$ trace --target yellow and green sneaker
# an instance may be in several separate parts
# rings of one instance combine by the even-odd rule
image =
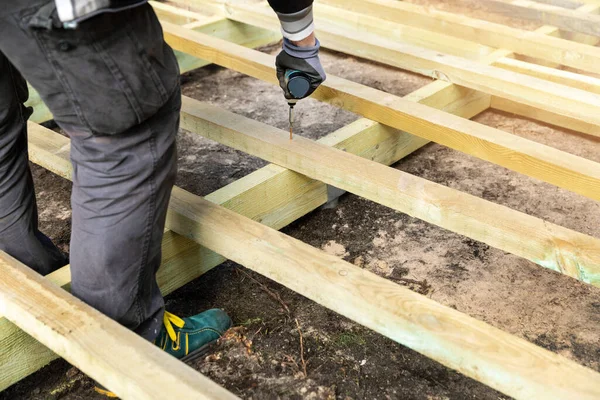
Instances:
[[[218,309],[211,309],[199,314],[183,319],[175,315],[165,311],[163,319],[163,325],[159,334],[153,343],[175,357],[185,362],[192,361],[207,354],[212,346],[232,324],[230,317],[222,310]],[[97,383],[95,387],[96,392],[110,398],[118,397],[113,393]]]

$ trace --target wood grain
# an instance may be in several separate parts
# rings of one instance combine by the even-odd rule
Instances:
[[[207,196],[208,200],[224,206],[269,226],[279,229],[327,202],[327,185],[275,165],[269,165]],[[321,139],[322,143],[386,164],[391,164],[426,144],[426,140],[365,119],[361,119]],[[162,293],[167,294],[189,282],[224,261],[223,257],[169,230],[163,238],[163,259],[157,277]],[[0,317],[0,358],[10,360],[0,364],[0,391],[35,371],[56,358],[55,354],[5,319]],[[410,101],[421,102],[469,118],[487,108],[490,101],[488,96],[471,90],[437,82],[416,91],[407,97]],[[69,180],[73,171],[69,160],[70,139],[30,122],[29,127],[29,156],[32,161]],[[62,272],[62,282],[68,284],[70,277],[68,267]]]
[[[546,80],[532,73],[524,74],[514,69],[504,69],[471,60],[473,49],[453,43],[454,38],[435,38],[436,45],[431,45],[423,40],[437,34],[421,30],[411,35],[416,39],[407,41],[409,28],[399,24],[362,14],[354,13],[338,8],[318,6],[315,22],[318,27],[318,35],[322,45],[331,49],[400,68],[483,92],[494,96],[511,100],[589,124],[600,126],[600,95],[582,90],[576,87],[564,85],[568,80]],[[267,29],[279,30],[279,22],[272,10],[240,2],[227,3],[223,15],[241,22],[252,24]],[[492,48],[480,46],[480,50],[475,60],[489,55]],[[194,0],[194,3],[219,4],[218,0]],[[600,135],[595,131],[588,130],[587,133]],[[401,31],[402,35],[394,34]]]
[[[487,11],[513,18],[526,19],[549,25],[552,25],[567,31],[583,33],[589,35],[600,36],[600,16],[583,13],[558,6],[525,0],[485,0],[480,3]]]
[[[528,259],[544,266],[593,285],[600,287],[600,240],[547,222],[514,210],[377,163],[320,144],[301,137],[289,141],[281,130],[229,112],[208,104],[183,97],[182,126],[208,138],[345,190],[442,227]]]
[[[0,313],[55,352],[124,399],[161,399],[184,398],[211,399],[237,399],[235,396],[188,366],[76,298],[64,290],[4,253],[0,253]]]
[[[556,149],[425,106],[369,87],[329,75],[327,81],[314,93],[314,97],[379,122],[480,158],[600,201],[600,164]],[[170,24],[164,22],[163,27],[167,41],[175,48],[268,82],[277,83],[273,57],[265,54]]]
[[[173,196],[172,205],[177,212],[171,215],[170,223],[172,227],[226,257],[251,269],[332,310],[481,382],[518,399],[597,399],[600,395],[600,375],[567,359],[456,311],[306,244],[181,190],[176,189]]]
[[[402,1],[384,0],[321,0],[326,4],[392,21],[401,21],[405,24],[475,42],[495,48],[509,49],[513,52],[568,66],[590,72],[597,72],[597,66],[600,59],[600,48],[595,47],[551,36],[538,32],[528,31],[452,13],[446,12],[430,7],[421,6]],[[589,8],[581,8],[587,12],[598,9],[599,5],[591,4]]]

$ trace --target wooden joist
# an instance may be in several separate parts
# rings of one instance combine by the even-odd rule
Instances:
[[[522,116],[558,126],[564,128],[596,136],[600,136],[600,125],[552,112],[525,104],[516,100],[512,100],[496,96],[492,96],[491,108]],[[600,94],[600,79],[553,68],[550,68],[509,58],[503,58],[494,64],[501,68],[510,70],[525,74],[539,77],[546,80],[563,84],[593,93]]]
[[[579,0],[580,1],[574,0],[534,0],[538,3],[546,4],[554,6],[561,7],[568,9],[575,9],[579,7],[586,2]]]
[[[489,53],[494,50],[474,42],[461,39],[450,36],[363,15],[348,12],[342,9],[315,4],[318,8],[315,18],[318,35],[323,46],[348,53],[357,55],[369,51],[368,45],[360,41],[352,40],[359,47],[344,46],[346,34],[351,38],[360,38],[361,33],[378,33],[390,40],[426,48],[447,54],[455,55],[475,60]],[[220,0],[174,0],[183,4],[194,6],[199,10],[207,9],[216,14],[228,19],[259,27],[272,31],[280,32],[280,25],[276,16],[267,4],[250,4],[246,2],[224,2]],[[335,43],[341,43],[342,47],[333,48]]]
[[[316,20],[320,40],[325,47],[408,70],[427,76],[463,86],[499,97],[515,101],[587,124],[600,126],[600,95],[585,92],[576,88],[537,78],[532,74],[525,75],[518,72],[505,70],[473,61],[447,53],[442,46],[434,50],[391,37],[384,33],[406,30],[401,25],[393,24],[388,21],[322,5],[318,10]],[[223,7],[223,14],[238,21],[268,29],[279,30],[279,22],[272,10],[241,2],[232,2]],[[208,4],[214,7],[219,3],[215,0],[192,0],[196,3]],[[351,27],[364,25],[371,21],[365,29],[351,29]],[[333,25],[337,22],[345,20],[345,25],[341,27]],[[428,32],[420,32],[419,37],[429,37]],[[596,130],[587,130],[587,133],[600,135]],[[489,49],[485,52],[480,57],[489,54]],[[372,31],[380,32],[375,36]],[[387,23],[388,28],[381,27]]]
[[[350,282],[350,287],[345,287],[346,279],[338,282],[334,271],[326,271],[321,268],[325,262],[319,265],[320,256],[319,251],[311,249],[317,253],[308,252],[310,260],[317,260],[316,265],[303,265],[303,271],[310,270],[309,276],[324,274],[334,278],[326,284],[342,290],[341,296],[324,299],[301,280],[294,277],[297,271],[286,271],[282,273],[276,269],[275,258],[280,257],[283,250],[292,252],[285,259],[288,265],[299,265],[307,260],[293,255],[307,252],[292,241],[290,246],[289,238],[277,236],[268,230],[245,224],[244,220],[235,222],[239,216],[228,216],[225,224],[232,223],[242,231],[232,232],[219,232],[216,238],[202,237],[213,221],[206,225],[201,224],[200,218],[206,218],[208,214],[217,213],[223,211],[209,204],[204,200],[176,188],[173,195],[173,206],[170,211],[168,224],[172,228],[201,243],[205,240],[211,241],[211,247],[227,246],[222,253],[243,251],[243,244],[240,249],[228,244],[232,238],[237,238],[249,246],[254,232],[260,236],[257,247],[264,246],[272,250],[273,254],[261,254],[265,259],[250,258],[247,254],[236,255],[247,262],[248,266],[291,287],[295,285],[297,291],[311,298],[315,296],[325,303],[333,303],[333,309],[402,343],[408,340],[410,346],[493,387],[518,398],[529,397],[560,398],[564,396],[581,398],[594,397],[599,393],[597,383],[584,386],[586,379],[597,382],[598,374],[567,361],[551,353],[543,354],[538,352],[534,346],[526,342],[524,348],[509,335],[499,338],[496,333],[486,331],[477,324],[476,330],[474,341],[470,331],[467,339],[460,343],[444,334],[447,330],[446,310],[433,308],[428,305],[420,303],[420,299],[398,297],[399,303],[393,298],[391,305],[381,299],[389,293],[396,295],[397,286],[375,276],[375,282],[370,275],[366,277],[367,286],[357,287],[358,282],[365,282],[364,276]],[[393,198],[391,174],[385,173],[381,166],[373,166],[364,162],[357,167],[334,169],[329,163],[324,167],[311,158],[310,151],[326,156],[332,150],[302,139],[300,148],[285,147],[285,143],[278,141],[281,133],[273,128],[265,128],[271,129],[274,136],[267,135],[267,139],[256,137],[254,129],[260,130],[266,127],[227,114],[211,113],[213,120],[206,120],[203,107],[196,108],[197,103],[192,102],[191,113],[184,112],[184,123],[194,127],[209,128],[208,132],[224,142],[244,150],[252,149],[252,153],[298,170],[311,176],[350,190],[375,200],[384,199],[383,203],[396,207],[407,207],[409,214],[414,209],[422,213],[419,207],[425,206],[427,216],[434,222],[441,218],[449,224],[451,220],[458,221],[462,218],[469,219],[464,228],[484,237],[490,236],[496,240],[506,240],[501,236],[515,235],[515,227],[512,218],[521,218],[520,214],[508,209],[507,213],[501,214],[502,206],[492,205],[499,208],[490,208],[479,199],[454,191],[449,192],[444,188],[438,191],[435,184],[417,179],[395,178],[404,185],[401,192],[409,198]],[[568,89],[566,95],[557,91],[558,87],[544,87],[539,85],[531,93],[531,85],[526,85],[530,80],[516,82],[519,95],[507,96],[493,90],[504,90],[498,83],[504,83],[507,75],[494,69],[492,76],[501,80],[494,82],[495,87],[486,83],[484,88],[474,86],[474,77],[459,74],[470,71],[453,59],[441,64],[430,56],[415,60],[415,56],[421,57],[423,53],[404,52],[410,55],[412,64],[428,72],[434,67],[449,64],[453,69],[441,77],[453,82],[458,82],[456,76],[460,79],[468,79],[467,85],[493,94],[491,98],[486,94],[438,81],[406,100],[415,101],[454,112],[467,118],[500,101],[506,101],[518,105],[517,100],[525,100],[524,110],[528,113],[542,112],[544,117],[555,118],[559,123],[578,124],[578,128],[596,132],[595,117],[587,118],[595,106],[595,98],[591,105],[584,101],[583,112],[561,116],[560,111],[574,105],[563,101],[574,101],[578,93]],[[254,214],[254,218],[266,224],[276,226],[295,219],[299,209],[304,207],[303,201],[310,199],[312,205],[324,202],[324,184],[276,166],[271,165],[251,175],[252,179],[241,180],[214,194],[212,201],[243,209],[243,213]],[[428,142],[429,135],[422,138],[413,136],[382,125],[375,121],[362,120],[320,141],[347,150],[354,147],[363,149],[360,155],[385,163],[391,162],[404,154],[408,154]],[[589,278],[590,274],[595,282],[599,276],[597,258],[598,240],[563,228],[544,224],[549,231],[535,237],[535,244],[545,248],[553,248],[557,253],[550,261],[537,259],[533,260],[545,266],[584,280]],[[168,292],[177,288],[200,274],[210,263],[218,264],[223,257],[172,231],[167,231],[163,245],[165,256],[159,276],[162,291]],[[398,98],[386,97],[380,105],[372,92],[369,101],[365,102],[356,87],[351,87],[349,91],[345,91],[344,81],[333,78],[336,87],[318,91],[320,95],[335,103],[341,93],[344,101],[348,101],[359,109],[374,108],[371,115],[382,115],[388,112],[397,113]],[[590,84],[587,80],[576,79],[577,75],[564,74],[533,67],[531,64],[516,62],[506,59],[506,69],[511,70],[523,69],[520,73],[535,76],[546,73],[545,79],[561,83],[566,82],[569,86],[576,87]],[[314,196],[304,193],[297,195],[298,203],[284,195],[281,199],[281,207],[272,213],[261,214],[262,204],[254,204],[258,198],[269,199],[280,185],[295,188],[294,180],[298,180],[300,187],[309,187]],[[452,52],[456,52],[460,57],[460,43],[465,43],[465,51],[480,51],[480,54],[471,54],[474,59],[480,59],[484,64],[499,60],[500,64],[510,52],[505,50],[493,51],[489,48],[455,38],[451,42]],[[166,19],[178,23],[184,29],[203,28],[209,20],[199,20],[193,12],[174,10]],[[43,163],[55,158],[57,169],[68,175],[70,166],[65,161],[69,150],[63,145],[54,148],[41,158],[48,157]],[[476,352],[476,348],[493,342],[485,338],[489,332],[488,339],[493,337],[501,340],[500,350],[514,350],[502,363],[497,358],[491,358],[492,349]],[[478,221],[473,224],[471,214],[460,214],[464,210],[452,203],[465,202],[467,211],[476,214],[469,207],[473,206],[479,213],[484,210],[500,215],[509,220],[508,224],[502,225],[501,218],[483,218],[484,222]],[[337,305],[337,300],[361,296],[369,301],[361,307],[373,311],[370,315],[365,315],[364,311],[346,309],[350,304]],[[2,318],[0,312],[0,347],[6,342],[7,336],[1,336],[6,332],[12,332],[19,337],[29,337]],[[540,228],[539,220],[525,215],[525,228],[522,232],[518,223],[516,229],[517,237],[533,234],[535,228]],[[540,365],[552,364],[544,371],[527,375],[516,370],[530,361],[534,370]],[[376,184],[383,183],[383,188],[379,193],[380,186],[372,186],[372,182],[363,183],[373,174],[361,174],[360,167],[382,177]],[[415,44],[425,43],[432,46],[439,46],[444,35],[434,35],[423,39]],[[545,105],[535,97],[541,94],[548,96],[548,92],[561,107]],[[376,22],[384,20],[367,17],[371,24],[370,28],[383,32],[394,24],[387,20],[385,26],[378,27]],[[68,287],[68,267],[57,272],[54,279]],[[450,333],[459,331],[460,323],[466,321],[457,321],[457,315],[450,315]],[[408,302],[417,304],[417,314],[412,307],[403,314],[403,310],[392,309],[395,304],[404,305]],[[383,326],[377,315],[384,315],[391,310],[392,324]],[[579,246],[590,246],[585,249],[586,263],[592,259],[593,266],[590,270],[587,263],[581,268],[580,261],[583,251]],[[25,353],[36,348],[44,348],[31,338],[26,344]],[[412,317],[417,320],[416,330],[433,329],[433,336],[427,330],[424,336],[422,331],[417,335],[413,325],[407,324]],[[233,132],[246,132],[245,123],[249,124],[253,131],[236,138],[231,137]],[[211,17],[210,22],[216,24],[235,23],[218,17]],[[570,376],[583,375],[580,381],[575,381],[576,389],[570,387]],[[195,262],[198,258],[209,259],[208,264],[203,263],[200,271]],[[348,165],[343,162],[348,155],[333,157],[338,161],[337,165]],[[203,62],[191,57],[190,68],[194,68]],[[595,170],[584,178],[591,178],[595,186],[597,177]],[[557,32],[553,28],[545,27],[540,30],[543,34]],[[409,28],[410,34],[406,36],[412,38],[421,28]],[[379,299],[371,300],[372,295],[366,296],[369,291],[381,294]],[[43,138],[41,147],[34,148],[33,153],[41,154],[39,148],[46,150]],[[491,141],[491,136],[486,136],[482,140],[487,144],[498,144]],[[347,269],[338,269],[339,276],[347,276]],[[310,168],[301,163],[307,159],[314,163]],[[0,370],[0,391],[2,383],[4,365]],[[449,211],[459,216],[437,215]],[[427,200],[422,204],[415,204],[416,200],[422,201],[425,193]],[[288,158],[278,159],[280,152],[284,152]],[[406,329],[399,333],[395,330],[396,325]],[[417,125],[422,123],[422,114],[417,116]],[[363,272],[351,270],[350,277]],[[162,4],[158,8],[169,11],[169,7]],[[431,350],[431,343],[440,344],[437,348]],[[534,249],[532,254],[547,254]],[[501,225],[496,232],[491,232],[497,224]],[[543,161],[555,162],[555,158],[551,157]],[[442,124],[443,132],[446,133],[447,126]],[[422,338],[422,342],[417,343],[416,337]],[[0,356],[4,357],[6,353],[0,350]],[[370,144],[378,143],[374,148],[370,148]],[[594,0],[585,0],[586,3],[594,3]],[[240,27],[257,28],[239,24]],[[475,352],[475,362],[470,361]],[[469,348],[465,350],[465,345],[474,345]],[[515,368],[509,368],[510,365],[519,365]],[[596,10],[595,6],[585,10]],[[539,162],[539,158],[534,158],[535,163]],[[223,122],[233,124],[223,126]],[[243,262],[232,257],[233,261]],[[471,329],[476,325],[469,323]],[[330,168],[322,173],[321,169]],[[475,77],[482,83],[481,77]],[[270,196],[264,196],[267,190]],[[259,263],[266,261],[266,266]],[[228,215],[222,213],[220,218]],[[377,50],[381,55],[386,53]],[[332,264],[333,269],[339,266]],[[461,91],[464,95],[456,95]],[[482,138],[476,136],[476,141]],[[553,157],[563,154],[557,153]],[[52,353],[46,350],[51,357]],[[565,164],[558,166],[564,168]]]
[[[539,264],[580,280],[600,287],[600,240],[547,222],[511,209],[380,164],[376,164],[348,153],[335,150],[301,137],[290,141],[286,133],[278,129],[229,112],[214,106],[183,97],[182,127],[224,144],[345,190],[434,224],[528,259]]]
[[[124,399],[143,399],[154,398],[237,399],[233,395],[196,371],[102,314],[4,253],[0,253],[0,312],[22,329],[30,333],[33,337]]]
[[[179,189],[175,189],[168,218],[169,227],[225,256],[285,285],[299,293],[391,338],[516,398],[594,398],[600,389],[597,374],[568,360],[464,315],[325,253]],[[314,281],[320,281],[319,288],[315,287]]]
[[[167,294],[198,277],[225,260],[222,257],[190,240],[171,231],[167,231],[164,236],[162,246],[163,258],[157,277],[162,293]],[[52,361],[57,357],[55,353],[10,322],[0,313],[0,365],[0,392]],[[70,268],[67,266],[47,276],[50,281],[68,290],[70,286]]]
[[[557,27],[567,31],[577,32],[595,36],[600,36],[600,16],[583,13],[554,5],[544,4],[535,1],[523,0],[485,0],[480,3],[485,7],[485,10],[514,18],[526,19]]]
[[[204,15],[186,10],[182,8],[163,3],[156,2],[152,4],[154,10],[157,16],[162,20],[179,25],[185,25],[198,22],[209,23],[214,22],[213,16]]]
[[[523,138],[427,107],[375,89],[329,75],[327,81],[314,93],[314,97],[359,114],[376,121],[480,158],[600,201],[600,164]],[[273,57],[268,55],[164,22],[163,27],[167,42],[177,49],[226,67],[272,83],[277,83]]]
[[[175,213],[169,213],[169,225],[226,257],[246,266],[339,313],[390,338],[509,395],[519,398],[558,399],[562,398],[593,399],[600,395],[600,375],[573,362],[442,305],[315,248],[180,189],[175,189],[172,204]],[[203,398],[208,392],[212,398],[229,398],[229,394],[161,351],[72,297],[62,290],[4,256],[0,262],[0,270],[5,278],[0,283],[0,311],[81,369],[125,398],[155,398],[168,390],[165,399],[173,396]]]
[[[326,185],[275,165],[268,165],[208,195],[207,199],[278,230],[328,201]],[[365,119],[361,119],[319,140],[322,143],[388,165],[393,163],[426,144],[428,141]],[[162,293],[167,294],[189,282],[224,261],[223,257],[169,230],[163,240],[163,259],[157,277]],[[0,359],[10,360],[0,364],[0,391],[39,369],[57,356],[5,319],[0,318]],[[474,116],[489,106],[489,97],[477,92],[439,82],[435,82],[410,94],[406,99],[430,105],[467,118]],[[29,154],[32,161],[67,179],[71,177],[71,165],[69,161],[70,142],[67,138],[35,124],[29,124]],[[60,284],[68,286],[71,276],[67,267],[51,275],[52,280],[56,274]]]
[[[512,58],[502,58],[493,64],[497,67],[527,75],[534,76],[544,80],[561,84],[596,94],[600,94],[600,79],[564,70],[548,67],[526,62]]]
[[[402,1],[384,0],[321,0],[326,4],[392,21],[402,21],[402,23],[467,40],[471,40],[490,47],[508,49],[516,53],[525,55],[595,73],[600,60],[600,48],[595,47],[535,32],[523,30],[438,10],[434,8],[421,6]],[[589,7],[581,7],[580,11],[586,11],[597,10],[600,6],[594,4]]]
[[[380,37],[421,46],[462,57],[478,59],[480,63],[487,64],[590,92],[600,94],[600,80],[582,75],[543,66],[514,59],[509,50],[500,50],[490,53],[490,48],[481,46],[477,49],[467,45],[472,42],[457,43],[455,38],[444,36],[438,37],[436,33],[407,26],[362,14],[353,13],[339,8],[317,5],[318,33],[322,43],[326,47],[356,55],[378,60],[389,65],[396,65],[405,58],[396,56],[388,50],[374,54],[364,53],[374,51],[370,46],[360,42],[350,43],[346,36],[352,32],[376,34]],[[546,110],[501,97],[493,96],[492,107],[527,117],[537,119],[561,127],[596,136],[600,136],[600,125],[593,123],[586,119],[576,119],[564,114],[569,110],[541,100]],[[242,3],[227,3],[226,7],[216,0],[176,0],[197,6],[208,7],[211,11],[241,22],[258,25],[268,29],[276,30],[279,26],[271,11],[255,7],[250,8]],[[535,31],[543,35],[559,35],[557,28],[545,26]],[[585,6],[579,9],[581,13],[596,12],[596,7]],[[573,40],[589,41],[587,37],[579,38],[574,36]],[[499,89],[504,90],[509,86],[501,84]],[[442,78],[446,77],[443,73],[433,75]],[[327,28],[331,26],[337,28],[337,32]],[[549,107],[559,112],[547,111]],[[360,39],[361,35],[353,34]],[[461,53],[461,48],[467,49]],[[596,110],[590,110],[594,115]],[[596,43],[596,39],[589,43]],[[509,90],[509,94],[515,94]]]
[[[356,266],[242,216],[176,188],[171,205],[178,212],[169,215],[169,224],[172,228],[197,241],[228,258],[249,268],[334,311],[479,381],[516,398],[527,399],[597,399],[600,395],[600,374],[567,359],[440,304]]]

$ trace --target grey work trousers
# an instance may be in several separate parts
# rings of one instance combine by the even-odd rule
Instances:
[[[126,11],[98,15],[82,23],[74,30],[62,29],[58,23],[52,1],[0,1],[0,248],[42,274],[47,274],[66,264],[66,259],[50,240],[39,231],[33,182],[28,163],[26,121],[31,111],[22,105],[28,95],[24,76],[38,92],[53,114],[56,122],[71,137],[71,161],[73,165],[72,230],[70,253],[73,293],[82,300],[149,340],[154,339],[162,322],[164,303],[155,276],[161,261],[161,245],[168,203],[176,173],[176,139],[181,105],[178,64],[172,50],[164,41],[160,25],[150,5],[143,5]]]

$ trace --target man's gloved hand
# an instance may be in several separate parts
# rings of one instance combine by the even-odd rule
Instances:
[[[310,79],[310,89],[306,96],[307,97],[315,91],[322,82],[326,80],[326,75],[319,58],[319,51],[320,45],[319,41],[315,39],[316,43],[314,46],[306,47],[302,47],[294,44],[286,38],[283,39],[283,49],[277,57],[276,61],[277,75],[280,85],[284,92],[286,99],[291,99],[295,98],[288,91],[285,79],[285,74],[287,70],[298,70],[308,75]]]

